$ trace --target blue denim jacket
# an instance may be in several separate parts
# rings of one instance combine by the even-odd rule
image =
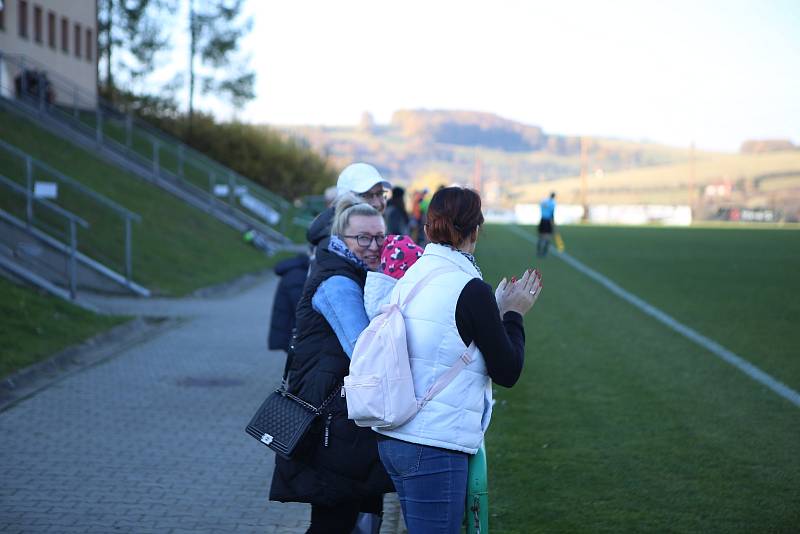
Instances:
[[[334,331],[345,353],[351,357],[356,340],[369,323],[364,304],[363,289],[353,280],[344,276],[335,275],[325,280],[317,289],[312,299],[312,306],[314,310],[323,315]],[[328,249],[349,259],[345,252],[339,250],[338,244],[344,244],[334,235]]]

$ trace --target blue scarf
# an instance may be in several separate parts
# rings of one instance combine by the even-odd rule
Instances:
[[[332,235],[329,241],[328,250],[349,261],[366,271],[370,271],[371,270],[364,261],[357,257],[338,236]]]

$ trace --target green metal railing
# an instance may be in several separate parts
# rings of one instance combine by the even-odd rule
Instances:
[[[35,207],[44,207],[48,211],[66,221],[69,246],[67,265],[66,282],[71,298],[75,299],[77,292],[77,281],[76,255],[78,246],[77,227],[89,228],[89,223],[57,205],[41,199],[31,196],[30,191],[5,176],[0,175],[0,184],[18,195],[25,196],[25,210],[28,217],[28,224],[31,224]]]
[[[483,442],[477,453],[469,457],[468,470],[468,484],[466,504],[466,533],[471,534],[488,534],[488,476],[485,446]]]
[[[141,223],[141,217],[110,199],[12,145],[0,139],[0,162],[6,174],[27,192],[25,220],[30,224],[38,224],[31,209],[34,196],[34,182],[39,181],[54,181],[64,186],[59,193],[59,203],[69,210],[84,213],[84,217],[97,222],[98,238],[89,237],[84,243],[96,257],[108,263],[112,264],[122,272],[127,282],[132,282],[133,270],[132,223]]]
[[[239,174],[135,116],[131,110],[121,110],[109,102],[78,87],[72,82],[53,73],[41,74],[46,69],[28,57],[0,52],[0,62],[5,61],[22,73],[35,69],[33,79],[36,83],[28,87],[28,77],[22,76],[18,98],[25,98],[41,112],[45,112],[86,135],[95,137],[98,144],[102,144],[148,168],[156,176],[169,177],[177,180],[185,186],[214,200],[226,203],[233,209],[240,211],[244,208],[258,215],[258,220],[284,233],[291,221],[285,216],[292,206],[288,201],[257,183]],[[0,85],[11,91],[17,90],[9,80],[0,79]]]

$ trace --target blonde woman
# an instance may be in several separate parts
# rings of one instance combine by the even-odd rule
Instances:
[[[318,407],[339,388],[348,370],[350,358],[356,339],[369,322],[364,308],[363,289],[368,271],[379,268],[381,248],[385,239],[385,226],[381,213],[355,195],[345,195],[337,203],[329,241],[317,253],[297,308],[297,335],[293,358],[287,373],[289,392]],[[336,394],[312,432],[308,434],[300,452],[291,460],[277,458],[269,499],[285,502],[311,503],[311,524],[307,533],[350,534],[360,512],[381,513],[383,494],[394,490],[377,453],[376,434],[368,428],[360,428],[348,419],[345,399]]]

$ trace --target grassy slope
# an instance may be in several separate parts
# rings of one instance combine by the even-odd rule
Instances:
[[[536,263],[544,270],[545,291],[526,321],[528,362],[521,380],[512,390],[498,388],[495,417],[487,437],[490,477],[491,527],[493,532],[790,532],[800,521],[800,450],[798,409],[729,366],[641,313],[556,258],[535,262],[531,246],[501,227],[489,226],[481,237],[477,255],[489,283]],[[603,271],[597,250],[628,267],[607,273],[612,279],[670,313],[693,309],[694,315],[678,318],[703,331],[693,320],[706,317],[707,336],[728,328],[718,311],[735,301],[723,288],[732,283],[751,300],[762,291],[762,285],[742,282],[735,276],[705,279],[674,290],[683,277],[670,261],[648,262],[638,246],[622,246],[628,236],[599,229],[565,231],[570,252]],[[713,252],[726,256],[760,256],[761,274],[783,282],[784,243],[765,238],[762,249],[714,247],[719,235],[696,235],[695,247],[713,249],[691,262],[694,273],[705,273],[715,265],[699,268]],[[765,341],[758,322],[741,321],[739,336],[728,345],[744,354],[745,343]],[[659,248],[667,259],[673,255],[668,233],[647,236],[653,257]],[[789,354],[772,371],[787,382],[794,371]],[[785,346],[797,345],[797,333],[785,332]],[[788,314],[786,301],[773,302]]]
[[[168,194],[110,165],[14,116],[0,112],[0,134],[2,138],[141,215],[143,222],[133,225],[134,279],[159,294],[182,295],[198,288],[220,283],[245,273],[266,268],[284,256],[269,258],[243,242],[237,233],[202,212],[179,201]],[[0,376],[26,366],[121,322],[123,319],[97,316],[54,298],[41,296],[26,288],[20,288],[0,279],[0,314],[3,318],[0,331]],[[122,226],[118,218],[62,185],[58,202],[88,220],[93,225],[89,233],[80,233],[82,249],[118,270],[122,269]],[[18,161],[0,153],[2,173],[20,182],[24,181],[24,168]],[[4,194],[0,199],[0,207],[10,209],[20,216],[18,197]],[[46,220],[44,211],[36,215]],[[50,179],[39,174],[36,179]]]
[[[144,222],[133,226],[134,279],[158,293],[181,295],[198,288],[221,282],[242,274],[266,267],[271,261],[254,249],[242,243],[240,236],[233,230],[198,210],[191,207],[159,189],[109,165],[69,143],[44,132],[25,120],[0,112],[0,134],[2,138],[141,215]],[[122,237],[120,224],[113,218],[98,219],[95,206],[86,203],[86,210],[76,212],[94,222],[92,232],[103,234],[103,242],[119,243]],[[118,265],[121,247],[107,254],[115,257]]]
[[[0,315],[3,319],[0,323],[0,379],[16,370],[30,365],[68,346],[79,342],[124,321],[126,318],[104,316],[93,314],[55,297],[40,294],[26,287],[18,286],[0,277]]]

